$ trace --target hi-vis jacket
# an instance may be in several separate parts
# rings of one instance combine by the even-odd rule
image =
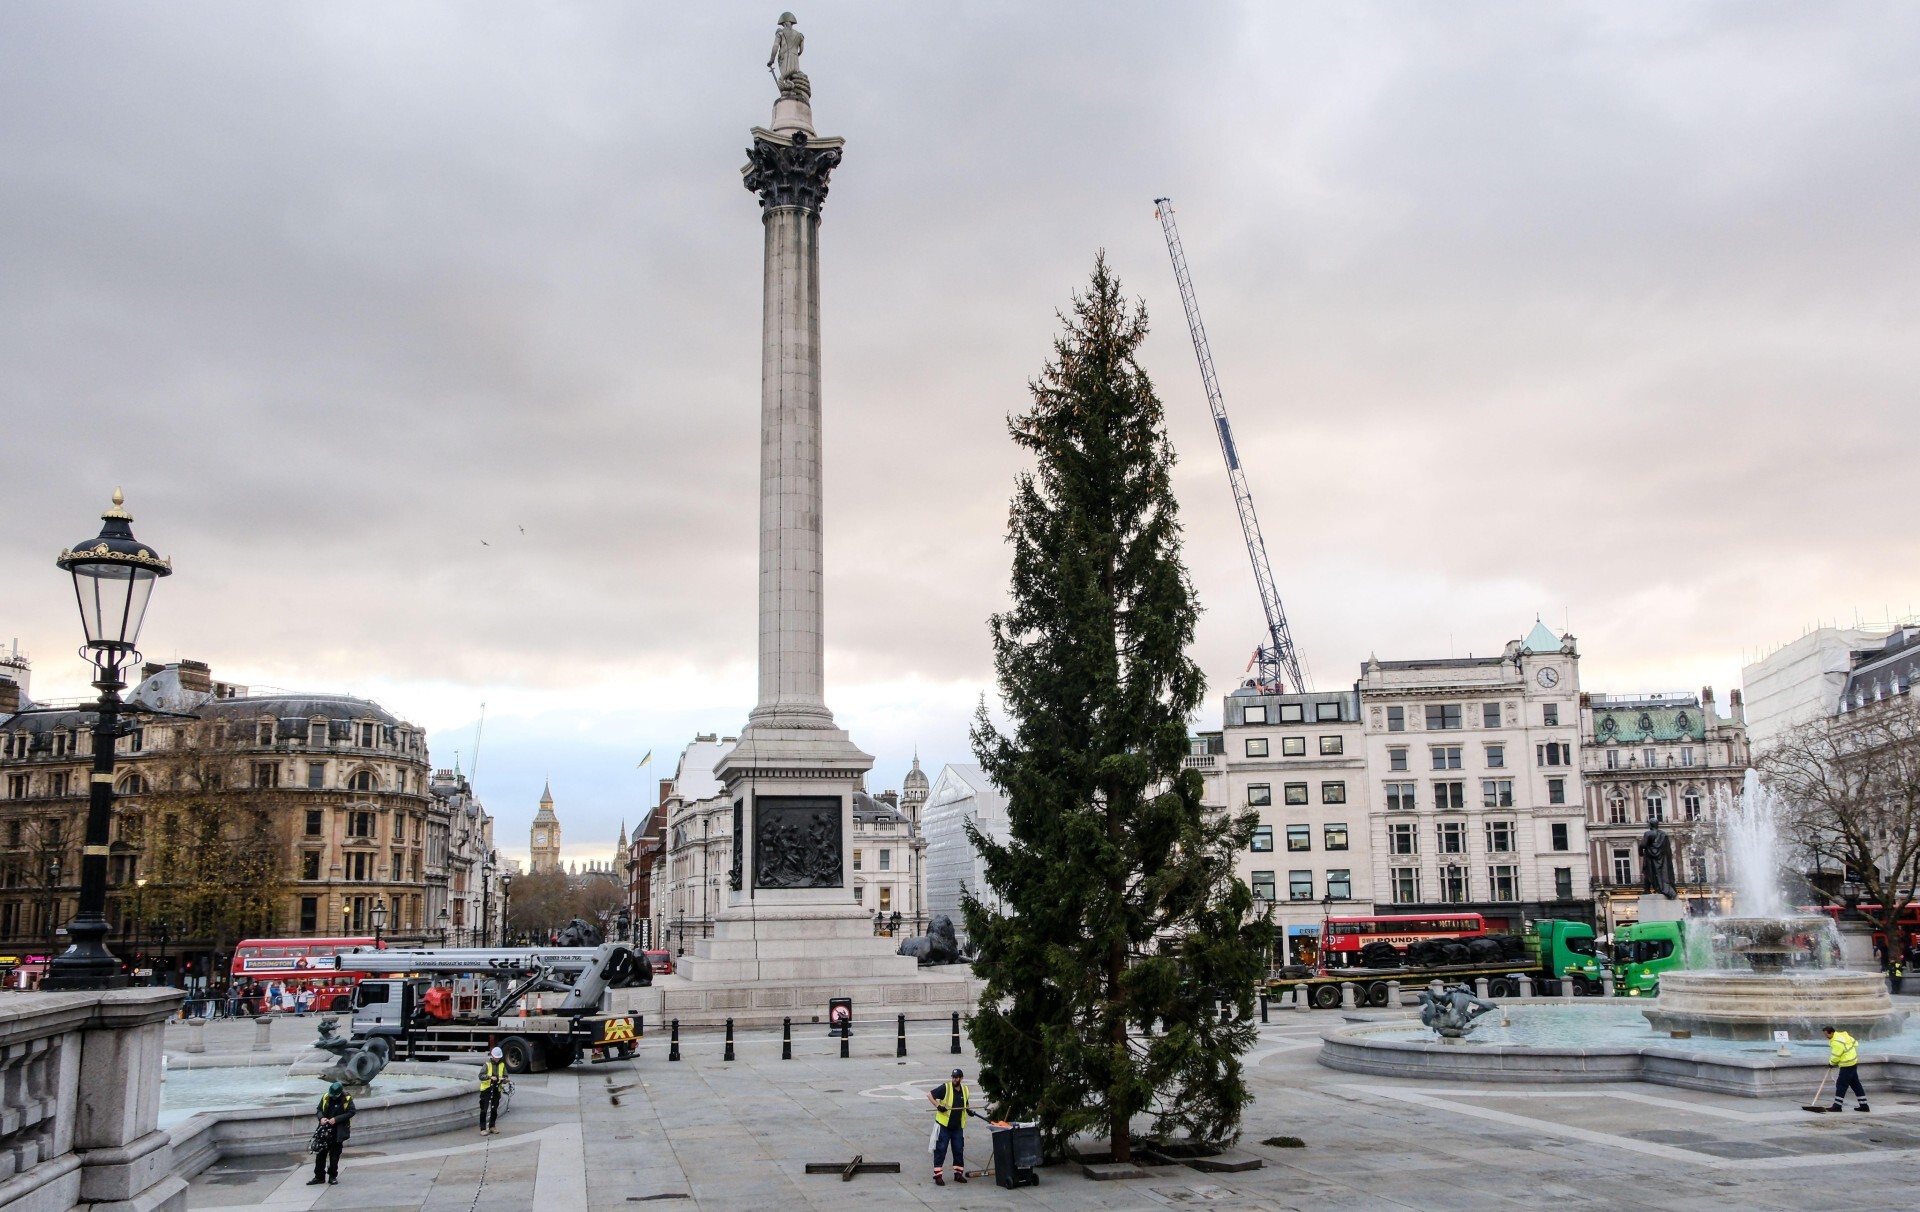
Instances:
[[[508,1071],[505,1061],[489,1059],[483,1067],[481,1086],[483,1091],[492,1089],[507,1079]]]
[[[944,1085],[940,1099],[935,1108],[936,1121],[942,1128],[956,1124],[963,1128],[970,1101],[970,1093],[963,1081],[950,1081]]]
[[[1834,1032],[1829,1041],[1830,1047],[1830,1065],[1838,1067],[1854,1067],[1858,1060],[1857,1042],[1848,1032],[1842,1030]]]

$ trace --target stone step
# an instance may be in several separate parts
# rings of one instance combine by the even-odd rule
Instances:
[[[769,956],[763,951],[760,959],[723,959],[688,957],[682,961],[680,973],[692,984],[731,983],[752,983],[769,980],[807,980],[830,981],[892,976],[909,978],[917,972],[917,962],[910,957],[883,955],[823,957],[810,955]]]

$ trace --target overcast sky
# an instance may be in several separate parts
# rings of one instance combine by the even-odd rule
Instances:
[[[829,704],[878,762],[870,787],[897,787],[909,761],[966,761],[966,716],[991,679],[986,621],[1006,590],[1005,507],[1019,459],[1003,428],[1099,249],[1156,320],[1144,357],[1167,404],[1210,695],[1213,723],[1263,625],[1151,199],[1171,194],[1293,633],[1320,689],[1350,685],[1363,658],[1491,654],[1542,617],[1580,637],[1584,688],[1611,692],[1737,685],[1741,661],[1824,620],[1884,619],[1920,604],[1912,535],[1920,339],[1920,8],[1888,4],[819,4],[799,10],[818,129],[848,139],[822,226]],[[52,562],[124,484],[138,534],[175,560],[143,637],[149,658],[195,657],[241,683],[366,694],[432,730],[434,763],[472,765],[480,703],[488,708],[476,779],[509,851],[521,854],[542,780],[550,776],[572,858],[603,857],[694,731],[737,732],[753,699],[761,240],[758,204],[739,182],[750,127],[767,123],[774,90],[765,68],[777,7],[616,3],[13,3],[0,10],[0,642],[19,637],[41,698],[85,691],[70,590]]]

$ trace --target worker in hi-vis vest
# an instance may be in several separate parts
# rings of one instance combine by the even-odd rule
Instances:
[[[936,1125],[933,1143],[933,1178],[936,1185],[946,1185],[942,1176],[942,1167],[949,1145],[953,1156],[952,1173],[956,1182],[965,1184],[968,1180],[964,1165],[964,1125],[968,1115],[983,1115],[973,1104],[973,1093],[964,1081],[962,1069],[956,1068],[951,1071],[950,1080],[929,1092],[929,1100],[934,1107]]]
[[[496,1046],[491,1049],[488,1058],[483,1066],[480,1095],[480,1135],[497,1134],[497,1118],[505,1083],[508,1079],[508,1070],[502,1049]]]
[[[1870,1110],[1857,1070],[1858,1048],[1857,1041],[1846,1031],[1828,1025],[1822,1029],[1830,1044],[1830,1066],[1837,1070],[1837,1079],[1830,1111],[1842,1111],[1845,1094],[1850,1087],[1857,1099],[1856,1111],[1865,1112]]]

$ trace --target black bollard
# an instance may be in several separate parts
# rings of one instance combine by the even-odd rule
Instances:
[[[782,1060],[792,1060],[791,1018],[787,1017],[783,1019]]]
[[[726,1020],[725,1027],[725,1044],[723,1060],[730,1062],[736,1059],[734,1040],[734,1021],[731,1017]]]
[[[1223,1000],[1219,1002],[1219,1008],[1218,1021],[1223,1024],[1230,1022],[1231,1004]]]
[[[1259,995],[1260,1021],[1264,1024],[1269,1023],[1269,1001],[1267,993],[1263,990]]]
[[[670,1048],[668,1060],[674,1062],[680,1061],[679,1023],[677,1018],[670,1021]]]
[[[896,1057],[905,1057],[907,1053],[906,1032],[906,1017],[904,1013],[900,1013],[897,1017]]]
[[[952,1031],[950,1049],[951,1054],[960,1054],[962,1050],[960,1034],[960,1013],[956,1011],[952,1015]]]
[[[849,1058],[850,1054],[849,1035],[849,1026],[843,1025],[840,1043],[840,1057],[843,1059]]]

